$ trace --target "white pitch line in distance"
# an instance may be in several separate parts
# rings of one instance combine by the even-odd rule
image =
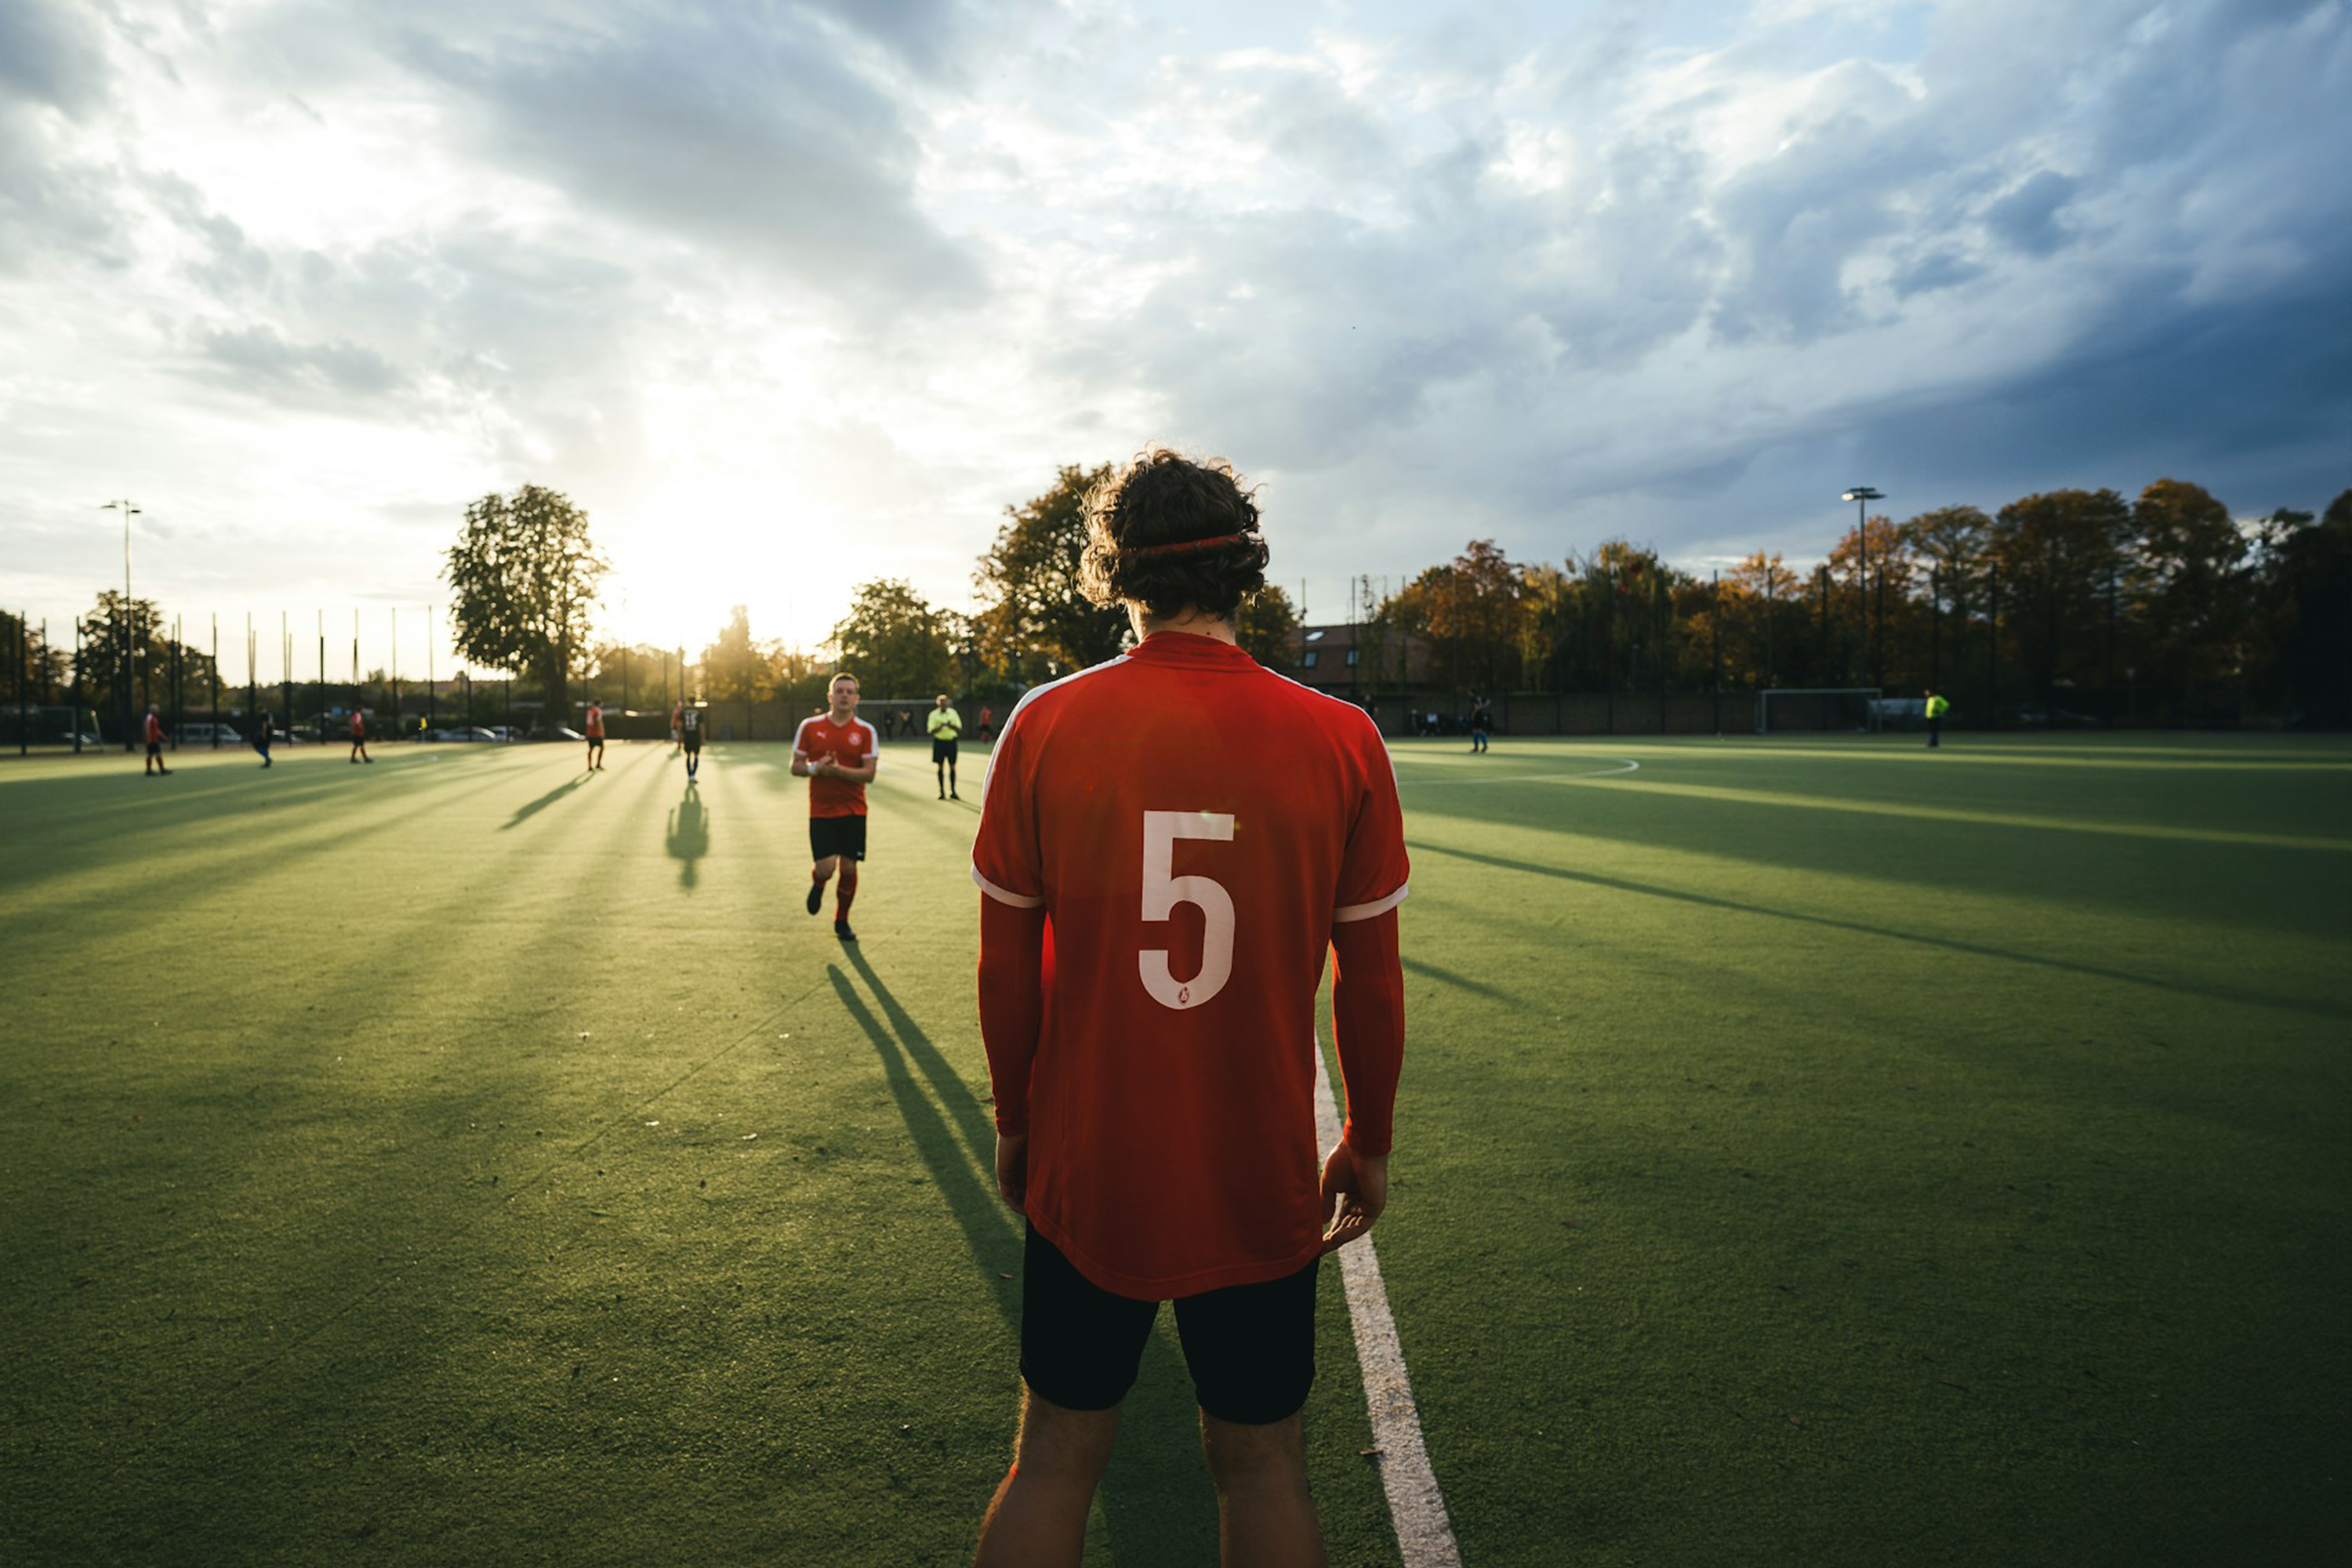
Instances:
[[[1370,1234],[1339,1251],[1380,1469],[1404,1568],[1461,1568],[1461,1558],[1443,1497],[1431,1465]],[[1319,1045],[1316,1052],[1317,1110],[1319,1136],[1326,1150],[1339,1142],[1342,1129]]]
[[[1638,771],[1641,764],[1636,761],[1628,759],[1614,763],[1612,766],[1579,772],[1553,772],[1535,774],[1493,775],[1468,778],[1452,777],[1431,777],[1400,778],[1400,787],[1417,785],[1464,785],[1528,782],[1562,784],[1595,777],[1622,774]]]

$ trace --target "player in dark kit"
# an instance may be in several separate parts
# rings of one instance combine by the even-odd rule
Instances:
[[[1094,1493],[1160,1302],[1171,1300],[1194,1384],[1227,1563],[1324,1563],[1298,1415],[1314,1376],[1316,1277],[1321,1254],[1361,1237],[1382,1211],[1404,1026],[1397,912],[1409,875],[1395,777],[1380,733],[1362,710],[1271,674],[1236,646],[1233,615],[1264,584],[1267,555],[1254,501],[1227,468],[1156,449],[1097,489],[1088,500],[1085,589],[1098,604],[1124,603],[1140,640],[1127,655],[1029,691],[1007,718],[987,772],[972,872],[982,890],[978,1007],[996,1105],[999,1189],[1028,1223],[1020,1339],[1024,1399],[1014,1462],[988,1508],[976,1560],[981,1565],[1077,1563]],[[1343,1137],[1318,1161],[1315,1111],[1317,994],[1327,955],[1336,956],[1333,1016],[1349,1116]]]
[[[678,710],[674,729],[683,746],[687,774],[690,781],[697,777],[703,740],[703,713],[695,707],[685,707]]]
[[[834,928],[837,938],[847,942],[857,940],[847,917],[858,886],[858,867],[866,851],[866,805],[865,785],[876,776],[879,742],[872,725],[855,717],[860,689],[856,677],[844,671],[830,683],[828,710],[802,721],[794,739],[792,773],[809,778],[810,837],[813,863],[805,909],[812,916],[821,911],[825,883],[839,870]]]
[[[257,724],[252,743],[262,758],[261,766],[266,769],[271,766],[270,750],[272,742],[273,722],[271,714],[265,710],[259,714]]]

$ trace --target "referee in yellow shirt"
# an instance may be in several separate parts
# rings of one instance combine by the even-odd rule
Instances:
[[[927,717],[927,727],[932,744],[932,757],[939,778],[940,799],[961,799],[956,791],[956,762],[961,722],[946,694],[939,694],[936,699],[935,710]]]

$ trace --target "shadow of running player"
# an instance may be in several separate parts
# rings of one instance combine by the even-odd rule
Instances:
[[[1003,1205],[993,1184],[995,1133],[986,1104],[900,1004],[861,948],[845,953],[874,1005],[838,967],[827,966],[836,998],[873,1045],[916,1150],[972,1250],[980,1279],[1017,1336],[1024,1233],[1020,1221]],[[1137,1381],[1125,1403],[1122,1436],[1097,1496],[1121,1565],[1192,1564],[1216,1560],[1217,1520],[1204,1460],[1192,1431],[1197,1412],[1189,1373],[1171,1338],[1172,1319],[1166,1312],[1148,1342]]]

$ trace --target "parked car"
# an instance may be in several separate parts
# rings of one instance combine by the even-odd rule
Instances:
[[[552,739],[578,742],[585,740],[584,734],[563,725],[556,725],[550,733]]]
[[[480,726],[458,726],[440,729],[431,731],[431,738],[436,741],[452,742],[497,742],[500,738],[488,728]]]
[[[222,747],[242,747],[245,743],[243,737],[227,723],[198,722],[184,722],[175,727],[180,746],[211,746],[216,742]]]
[[[485,726],[494,739],[503,743],[509,743],[520,741],[524,737],[518,727],[500,724]]]

